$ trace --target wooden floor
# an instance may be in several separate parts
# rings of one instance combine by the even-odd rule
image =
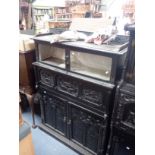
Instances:
[[[34,146],[32,142],[32,134],[30,133],[20,141],[19,146],[19,155],[35,155],[34,152]]]

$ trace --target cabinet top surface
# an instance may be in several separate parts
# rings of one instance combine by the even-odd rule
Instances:
[[[104,53],[116,55],[121,55],[125,53],[126,53],[127,49],[126,49],[128,42],[127,42],[123,44],[117,43],[119,44],[114,43],[110,43],[108,46],[108,44],[96,45],[92,43],[87,43],[84,41],[68,41],[53,43],[52,44],[50,43],[53,37],[53,35],[46,35],[42,36],[34,37],[33,39],[37,42],[47,43],[53,45],[58,45],[66,47],[73,47],[89,50],[93,50]]]

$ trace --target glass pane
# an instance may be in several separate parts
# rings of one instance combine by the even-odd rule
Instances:
[[[83,53],[79,52],[71,51],[71,71],[77,72],[82,74],[97,78],[102,79],[108,81],[110,81],[111,71],[112,62],[112,58],[107,57],[103,56],[94,55],[94,54]]]
[[[44,61],[45,63],[53,65],[58,67],[65,68],[65,49],[63,49],[55,47],[49,45],[39,44],[38,49],[39,47],[39,61]]]

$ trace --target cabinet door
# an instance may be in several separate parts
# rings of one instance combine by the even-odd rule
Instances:
[[[53,127],[54,128],[59,131],[64,135],[66,135],[66,122],[67,112],[67,108],[66,101],[60,98],[56,97],[52,95],[53,96],[47,96],[49,95],[44,94],[42,98],[43,98],[44,109],[45,121],[46,124]]]
[[[55,128],[63,133],[66,133],[66,126],[67,112],[66,105],[65,101],[61,99],[55,98],[54,101],[56,103],[55,116],[56,123],[55,124]]]
[[[44,122],[53,127],[55,126],[55,104],[54,103],[52,104],[49,103],[49,98],[50,100],[49,96],[45,95],[42,96],[43,103],[44,107],[43,105],[44,109]]]
[[[97,116],[96,115],[81,109],[73,106],[72,107],[71,105],[70,110],[71,128],[70,139],[76,143],[77,143],[84,146],[90,150],[95,153],[99,152],[101,148],[100,149],[102,139],[104,139],[104,133],[105,128],[103,122],[104,119],[101,118]]]

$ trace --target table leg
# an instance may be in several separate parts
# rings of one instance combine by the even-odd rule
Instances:
[[[29,104],[31,108],[32,118],[33,121],[32,128],[36,128],[37,126],[35,123],[34,109],[34,94],[32,95],[26,94]]]

